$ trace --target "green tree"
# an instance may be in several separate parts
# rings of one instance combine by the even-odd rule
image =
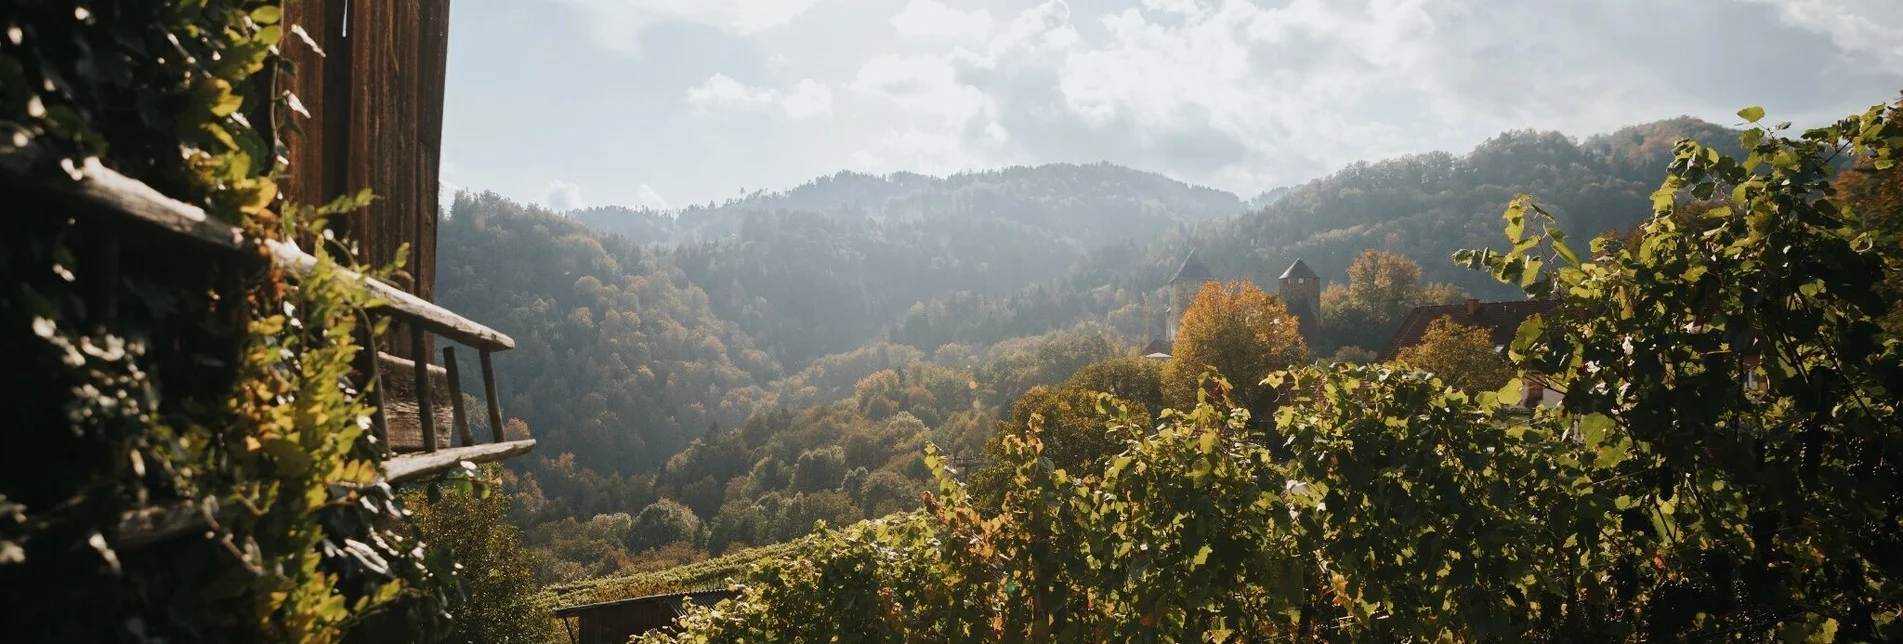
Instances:
[[[663,499],[648,506],[635,516],[628,530],[627,542],[631,551],[638,553],[677,543],[693,545],[698,539],[702,523],[690,508],[672,500]]]
[[[1358,346],[1342,346],[1328,359],[1332,362],[1352,364],[1365,364],[1373,362],[1378,358],[1376,353]]]
[[[1013,466],[1005,456],[1009,437],[1024,435],[1034,427],[1053,467],[1081,474],[1092,470],[1103,458],[1122,450],[1122,439],[1109,433],[1109,427],[1098,411],[1100,394],[1077,387],[1036,387],[1014,403],[1009,419],[999,422],[995,435],[987,442],[984,453],[986,465],[971,475],[971,488],[981,507],[997,507],[1013,478]]]
[[[455,576],[462,593],[452,597],[448,609],[452,616],[452,630],[447,640],[461,643],[540,644],[553,635],[548,615],[524,607],[531,606],[538,587],[534,576],[535,560],[524,544],[522,533],[508,522],[510,498],[491,489],[499,480],[501,467],[492,465],[483,467],[481,476],[487,483],[475,489],[447,489],[433,499],[421,489],[404,493],[405,507],[413,513],[419,538],[432,546],[447,549],[461,567]]]
[[[793,468],[790,487],[797,492],[816,492],[835,489],[841,485],[847,472],[845,452],[842,447],[834,446],[805,452],[800,455]]]
[[[1165,400],[1175,407],[1187,409],[1197,404],[1199,383],[1206,372],[1212,370],[1238,385],[1235,401],[1254,412],[1259,420],[1266,420],[1275,406],[1276,392],[1255,384],[1271,373],[1306,361],[1306,348],[1293,317],[1288,314],[1284,304],[1245,280],[1222,284],[1206,282],[1187,309],[1169,361],[1162,371],[1162,388]]]
[[[1581,427],[1584,440],[1600,444],[1616,475],[1643,481],[1622,503],[1638,546],[1625,569],[1673,571],[1625,583],[1635,621],[1652,640],[1743,633],[1797,639],[1862,641],[1903,637],[1889,611],[1903,600],[1890,555],[1901,545],[1895,491],[1885,481],[1899,480],[1903,358],[1880,325],[1893,304],[1883,293],[1888,272],[1903,254],[1894,234],[1865,225],[1869,218],[1833,191],[1834,160],[1852,154],[1879,170],[1892,168],[1903,153],[1903,127],[1878,106],[1830,125],[1787,137],[1782,127],[1755,127],[1741,136],[1746,158],[1736,159],[1694,141],[1682,141],[1636,245],[1601,238],[1587,257],[1570,248],[1545,209],[1523,197],[1505,213],[1511,251],[1466,252],[1459,258],[1537,296],[1560,298],[1561,308],[1524,326],[1511,351],[1540,373],[1565,374],[1566,407],[1601,421]],[[1674,215],[1691,204],[1704,211],[1694,226]],[[1756,124],[1764,110],[1748,107],[1739,116]]]
[[[1432,321],[1420,344],[1405,348],[1396,357],[1396,361],[1407,366],[1436,374],[1448,385],[1458,390],[1473,393],[1498,390],[1513,377],[1512,367],[1494,344],[1487,329],[1457,324],[1447,317]]]
[[[1332,283],[1322,292],[1322,300],[1325,346],[1381,346],[1391,336],[1400,322],[1415,306],[1460,302],[1467,296],[1464,291],[1450,284],[1430,284],[1423,282],[1421,266],[1406,256],[1367,248],[1360,253],[1349,268],[1348,284]]]
[[[1157,360],[1135,356],[1120,356],[1097,362],[1079,370],[1063,383],[1065,387],[1110,394],[1120,399],[1141,405],[1151,414],[1159,413],[1164,406],[1162,390],[1163,364]]]

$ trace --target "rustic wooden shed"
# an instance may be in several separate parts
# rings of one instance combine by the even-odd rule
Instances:
[[[563,623],[572,644],[621,644],[627,642],[630,637],[672,627],[686,611],[688,605],[711,606],[736,595],[730,590],[702,590],[696,591],[657,595],[559,608],[554,613]]]
[[[0,189],[11,202],[81,218],[99,229],[106,241],[84,251],[81,264],[97,267],[109,285],[119,270],[139,270],[139,248],[172,244],[213,250],[191,256],[210,262],[256,262],[262,256],[292,278],[307,274],[317,260],[303,249],[315,243],[335,243],[369,265],[382,266],[403,258],[406,272],[394,280],[360,279],[385,304],[373,313],[392,320],[386,336],[359,340],[379,350],[365,352],[357,367],[358,383],[371,383],[377,434],[388,451],[383,480],[394,484],[442,472],[463,463],[492,461],[529,453],[535,440],[505,437],[491,354],[515,348],[511,337],[432,303],[439,210],[439,167],[450,0],[301,0],[287,4],[283,23],[291,32],[279,49],[295,73],[270,72],[272,98],[293,94],[296,100],[254,102],[290,110],[299,131],[274,133],[285,142],[290,169],[279,185],[287,202],[315,206],[367,188],[378,196],[368,209],[330,220],[332,242],[313,237],[285,243],[255,238],[143,183],[93,161],[54,181],[35,173],[40,150],[0,144]],[[211,519],[191,503],[160,503],[127,514],[121,522],[122,547],[136,547],[200,530]],[[472,432],[456,350],[445,345],[438,365],[432,348],[438,336],[475,351],[489,435],[483,443]],[[117,243],[120,238],[137,238],[136,245]]]

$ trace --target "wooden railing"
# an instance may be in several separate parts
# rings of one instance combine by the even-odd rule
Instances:
[[[409,330],[409,360],[368,350],[358,366],[359,378],[368,384],[376,414],[374,424],[385,453],[383,481],[395,484],[443,472],[466,462],[489,462],[526,454],[534,449],[534,439],[506,440],[491,354],[515,348],[513,338],[376,279],[339,268],[346,278],[363,284],[380,303],[371,313],[390,317]],[[109,222],[121,222],[228,253],[238,261],[263,257],[294,280],[310,274],[318,260],[293,244],[247,236],[239,229],[209,217],[202,209],[170,198],[147,185],[90,161],[76,168],[71,177],[33,175],[35,150],[0,147],[0,201],[29,200],[56,208],[61,215],[96,217]],[[194,504],[185,501],[171,506],[156,506],[129,513],[121,524],[122,546],[136,546],[169,538],[205,525],[212,518]],[[470,430],[462,398],[460,366],[453,346],[442,348],[443,366],[433,366],[429,352],[431,335],[453,341],[477,350],[491,443],[478,444]],[[421,436],[414,450],[398,450],[392,439],[387,411],[401,401],[385,399],[383,372],[388,364],[403,367],[414,385],[416,414]],[[461,445],[441,446],[436,425],[435,377],[439,373],[447,379],[450,423]],[[362,337],[366,347],[376,347],[375,338]]]

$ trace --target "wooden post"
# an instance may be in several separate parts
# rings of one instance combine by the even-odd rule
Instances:
[[[365,314],[360,321],[361,327],[357,335],[361,344],[356,362],[360,380],[359,387],[360,394],[367,397],[366,401],[372,408],[373,430],[379,442],[379,450],[384,458],[390,457],[393,451],[388,432],[380,372],[379,347],[375,335],[370,332],[375,320]]]
[[[411,345],[415,361],[414,375],[420,428],[425,452],[433,452],[437,450],[437,443],[431,399],[431,388],[429,380],[429,366],[431,362],[426,340],[426,334],[421,325],[413,322],[408,324],[411,331]]]
[[[458,365],[453,348],[445,345],[442,350],[449,388],[452,396],[450,403],[453,421],[457,435],[463,446],[475,445],[465,412]]]
[[[502,417],[499,405],[491,356],[492,352],[487,349],[480,351],[480,360],[485,392],[485,399],[494,442],[505,442]]]

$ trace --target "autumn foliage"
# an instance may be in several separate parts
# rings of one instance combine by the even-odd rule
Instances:
[[[1487,329],[1454,323],[1450,318],[1441,318],[1431,323],[1421,343],[1402,350],[1396,360],[1407,366],[1437,374],[1449,387],[1466,392],[1492,391],[1501,387],[1512,377],[1512,368],[1494,345]]]
[[[1164,366],[1163,383],[1165,401],[1178,408],[1189,408],[1197,404],[1199,383],[1205,373],[1212,371],[1237,384],[1247,384],[1235,393],[1235,401],[1262,419],[1274,408],[1275,392],[1254,385],[1271,373],[1307,361],[1307,347],[1299,332],[1296,319],[1288,313],[1285,304],[1246,280],[1226,283],[1206,282],[1185,313],[1181,328],[1172,350],[1173,358]]]

